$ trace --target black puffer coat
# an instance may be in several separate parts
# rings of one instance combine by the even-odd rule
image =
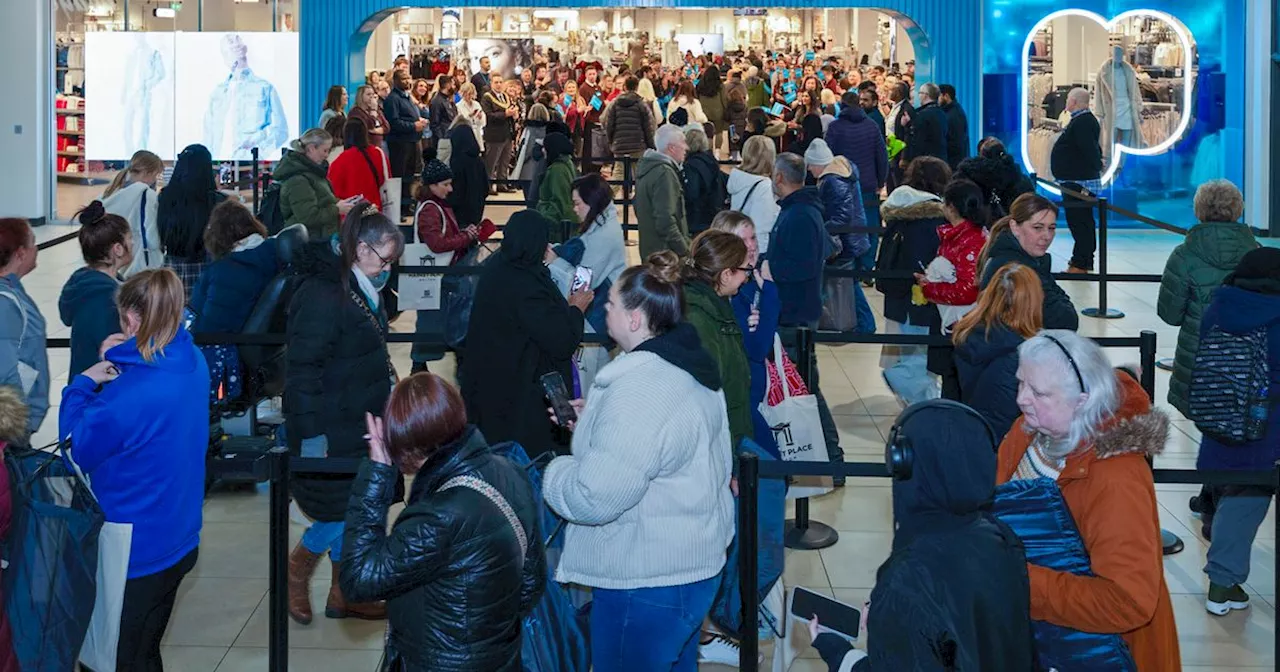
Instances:
[[[287,367],[284,409],[290,451],[299,455],[302,439],[326,435],[329,457],[358,458],[367,455],[365,412],[381,415],[391,390],[393,373],[385,340],[388,322],[383,308],[370,309],[350,270],[344,268],[328,242],[312,243],[300,250],[294,262],[295,271],[302,277],[289,305],[287,329]],[[291,492],[303,511],[313,519],[326,522],[341,521],[345,518],[352,476],[317,479],[294,478]]]
[[[650,105],[635,92],[625,92],[614,100],[604,114],[604,124],[614,157],[641,153],[654,147],[654,130],[655,126]]]
[[[1070,298],[1051,275],[1051,255],[1047,253],[1043,257],[1035,258],[1025,252],[1011,231],[1004,231],[991,244],[990,253],[985,267],[981,270],[980,289],[985,289],[998,268],[1010,263],[1018,263],[1029,267],[1036,272],[1040,279],[1044,293],[1043,316],[1043,325],[1045,329],[1066,329],[1074,331],[1079,327],[1078,315]]]
[[[715,156],[709,151],[690,153],[687,157],[683,166],[684,198],[686,210],[686,219],[690,236],[694,236],[710,228],[712,221],[717,213],[724,209],[724,200],[727,196],[727,175],[721,171]]]
[[[1003,154],[996,158],[976,156],[961,161],[952,179],[966,179],[974,182],[981,188],[990,206],[993,219],[1005,216],[1013,201],[1020,195],[1034,191],[1032,180],[1021,169],[1008,154]]]
[[[1022,336],[1011,331],[1002,324],[996,323],[988,330],[981,326],[975,327],[964,342],[955,346],[954,357],[961,390],[961,401],[980,413],[990,423],[998,438],[1003,438],[1021,413],[1016,400],[1018,385],[1016,374],[1019,363],[1018,348],[1025,340]]]
[[[398,656],[406,671],[473,672],[520,672],[521,623],[539,601],[546,585],[546,563],[533,488],[524,470],[492,452],[479,430],[469,426],[459,439],[441,448],[423,467],[414,480],[406,509],[401,513],[389,535],[384,523],[399,473],[394,467],[365,461],[355,484],[347,517],[340,582],[347,599],[359,601],[386,600],[390,625],[389,656]],[[439,490],[450,478],[467,475],[478,477],[498,491],[515,513],[529,545],[522,566],[517,533],[496,505],[474,489],[461,487]]]

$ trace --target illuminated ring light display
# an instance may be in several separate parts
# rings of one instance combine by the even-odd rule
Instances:
[[[1137,9],[1124,12],[1108,20],[1095,13],[1079,9],[1066,9],[1051,13],[1035,24],[1027,34],[1021,53],[1020,122],[1022,160],[1027,170],[1031,172],[1035,170],[1027,150],[1029,107],[1027,96],[1030,50],[1034,35],[1055,19],[1067,16],[1078,16],[1092,20],[1110,31],[1118,22],[1135,17],[1150,17],[1164,22],[1172,29],[1185,53],[1190,58],[1194,48],[1189,31],[1179,20],[1167,13],[1150,9]],[[1185,134],[1190,124],[1193,92],[1192,69],[1188,66],[1183,69],[1183,99],[1181,118],[1175,131],[1163,142],[1148,148],[1132,148],[1120,143],[1115,143],[1110,154],[1110,162],[1100,179],[1100,184],[1105,186],[1113,180],[1119,167],[1122,154],[1145,156],[1157,155],[1167,151]],[[1046,185],[1041,185],[1056,196],[1060,191]]]

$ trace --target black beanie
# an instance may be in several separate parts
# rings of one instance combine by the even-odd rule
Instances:
[[[448,165],[438,160],[434,159],[427,163],[422,173],[422,181],[424,185],[428,186],[453,179],[453,173]]]
[[[1269,283],[1280,283],[1280,249],[1268,247],[1260,247],[1247,253],[1241,260],[1235,269],[1224,282],[1224,284],[1243,286],[1255,285],[1259,281],[1265,281]]]
[[[548,161],[554,161],[563,156],[573,156],[573,143],[566,135],[559,133],[548,133],[545,137],[543,144],[547,157]]]

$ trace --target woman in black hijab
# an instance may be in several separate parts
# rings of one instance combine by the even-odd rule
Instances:
[[[188,299],[208,259],[203,240],[210,214],[214,207],[227,198],[217,190],[211,154],[204,145],[194,144],[188,146],[179,154],[171,177],[159,196],[157,216],[161,240],[166,252],[166,265],[171,266],[181,279]]]
[[[480,147],[471,126],[465,122],[456,123],[449,133],[452,148],[449,162],[449,166],[453,175],[453,190],[448,199],[448,203],[454,210],[459,228],[464,229],[469,226],[478,225],[483,221],[485,202],[489,189],[488,172],[481,157]]]
[[[514,214],[505,228],[502,248],[487,262],[477,285],[459,377],[468,417],[479,428],[490,444],[509,440],[519,442],[533,459],[546,452],[567,453],[568,448],[549,419],[540,377],[551,372],[559,373],[572,396],[573,380],[572,356],[581,343],[584,327],[584,314],[594,295],[588,290],[571,294],[566,302],[543,263],[548,252],[548,229],[552,222],[532,209]]]

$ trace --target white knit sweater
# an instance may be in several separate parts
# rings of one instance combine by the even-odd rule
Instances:
[[[557,572],[557,581],[610,589],[628,589],[684,585],[713,577],[722,570],[734,531],[734,505],[729,486],[731,475],[731,442],[723,393],[703,387],[691,375],[654,354],[641,351],[622,355],[599,372],[591,388],[589,403],[575,427],[571,455],[555,459],[546,470],[543,494],[548,505],[568,521],[565,549]]]

